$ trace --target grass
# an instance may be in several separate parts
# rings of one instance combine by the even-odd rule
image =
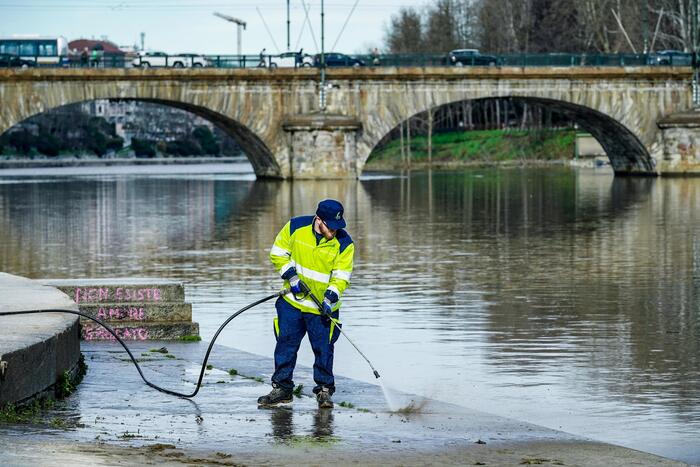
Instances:
[[[180,341],[187,342],[198,342],[202,340],[200,335],[186,335],[180,337]]]
[[[206,370],[212,370],[214,368],[212,364],[207,364],[206,366]]]
[[[355,405],[349,402],[343,401],[339,403],[339,406],[346,408],[355,408]]]
[[[433,135],[432,142],[433,147],[432,160],[437,163],[484,162],[496,162],[526,160],[564,160],[573,158],[574,150],[575,130],[483,130],[448,132]],[[400,140],[393,140],[384,147],[373,152],[368,160],[368,164],[402,164]],[[428,162],[428,142],[426,136],[414,136],[411,141],[411,162],[419,164]]]
[[[293,391],[293,395],[299,398],[302,396],[303,384],[299,384],[298,387],[297,385]]]
[[[165,358],[171,359],[175,359],[177,357],[171,354],[167,354],[166,356],[165,354]]]
[[[228,374],[232,376],[238,375],[238,371],[235,369],[229,369]]]
[[[166,347],[162,347],[157,349],[155,348],[150,349],[149,352],[153,353],[157,353],[168,354],[169,352],[167,348]],[[143,353],[142,355],[144,355]]]
[[[42,399],[40,400],[36,400],[30,404],[18,408],[13,404],[7,404],[0,408],[0,424],[23,424],[25,423],[36,424],[40,422],[40,416],[42,412],[53,407],[54,403],[52,399]]]

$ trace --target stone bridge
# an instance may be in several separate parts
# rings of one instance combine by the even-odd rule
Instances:
[[[700,172],[700,125],[692,110],[691,69],[659,67],[614,68],[506,68],[490,67],[440,68],[392,68],[328,69],[327,74],[326,112],[319,112],[319,75],[316,69],[160,69],[44,69],[0,70],[0,133],[28,117],[59,106],[96,99],[121,99],[147,101],[178,107],[208,119],[226,131],[237,140],[249,158],[258,177],[295,178],[346,178],[359,176],[372,150],[382,137],[411,116],[442,105],[468,100],[499,97],[508,97],[546,105],[567,115],[597,139],[606,151],[616,174],[645,174],[652,175]]]

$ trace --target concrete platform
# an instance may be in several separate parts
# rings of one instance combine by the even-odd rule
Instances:
[[[48,313],[37,315],[5,316],[0,317],[0,360],[4,371],[0,369],[0,405],[7,403],[20,404],[44,393],[50,394],[58,378],[65,371],[72,371],[76,368],[80,354],[80,335],[78,317],[74,315],[57,313]],[[0,312],[60,309],[78,309],[68,296],[52,287],[44,286],[32,280],[0,272]]]
[[[404,407],[413,402],[413,409],[402,413],[389,411],[380,386],[337,376],[336,409],[320,410],[312,396],[312,369],[298,366],[294,381],[305,386],[292,405],[269,409],[257,409],[256,398],[270,390],[269,378],[274,366],[271,359],[215,345],[201,391],[193,400],[174,398],[145,386],[120,346],[110,342],[83,342],[83,349],[89,369],[77,392],[46,414],[44,424],[29,426],[0,426],[0,464],[19,465],[218,465],[514,465],[527,464],[601,466],[675,466],[684,464],[633,450],[581,438],[574,435],[470,409],[388,390],[391,398]],[[207,343],[177,343],[164,341],[129,343],[150,381],[170,389],[186,392],[193,390]],[[154,352],[166,346],[168,353]]]

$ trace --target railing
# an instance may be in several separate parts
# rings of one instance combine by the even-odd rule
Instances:
[[[613,67],[636,66],[693,66],[693,58],[691,54],[667,54],[663,53],[641,54],[575,54],[554,53],[550,54],[535,54],[477,55],[461,59],[455,64],[447,54],[380,54],[344,56],[327,56],[326,67],[336,67],[423,67],[488,66],[523,67]],[[196,55],[192,54],[170,55],[148,55],[138,56],[108,53],[86,55],[21,57],[21,66],[14,62],[8,66],[39,67],[103,68],[171,68],[175,67],[192,68],[206,67],[211,68],[241,69],[246,68],[304,68],[319,67],[319,56],[286,54],[278,55]],[[0,60],[0,67],[7,67],[8,63]]]

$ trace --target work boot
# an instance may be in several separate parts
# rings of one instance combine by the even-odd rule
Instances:
[[[292,390],[283,388],[276,383],[272,383],[273,388],[270,393],[264,396],[259,397],[257,402],[259,406],[274,406],[282,404],[291,403],[293,399],[293,395]]]
[[[331,396],[329,389],[324,387],[316,395],[319,408],[333,408],[334,405]]]

